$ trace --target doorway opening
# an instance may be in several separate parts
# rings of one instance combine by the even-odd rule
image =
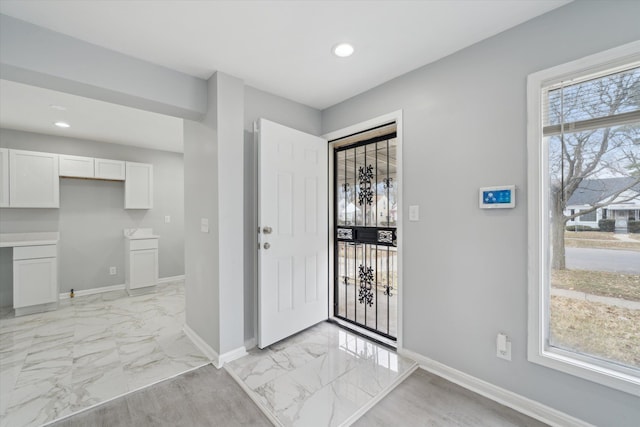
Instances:
[[[397,127],[395,121],[333,142],[333,284],[333,316],[341,323],[355,328],[387,343],[395,345],[398,335],[398,294],[399,288],[398,233],[399,192]]]

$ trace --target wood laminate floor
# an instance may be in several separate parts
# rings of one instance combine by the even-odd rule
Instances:
[[[356,422],[354,426],[364,427],[383,426],[476,427],[542,427],[547,425],[538,421],[421,369],[418,369],[380,402]]]
[[[122,427],[126,426],[147,427],[169,426],[173,427],[226,426],[272,426],[272,424],[256,405],[224,369],[217,369],[210,364],[182,375],[105,403],[49,425],[57,427]]]

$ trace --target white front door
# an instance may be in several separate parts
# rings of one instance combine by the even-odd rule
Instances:
[[[627,229],[628,212],[627,210],[614,210],[615,226],[618,229]]]
[[[258,134],[259,165],[258,202],[259,249],[258,262],[258,347],[263,348],[328,318],[328,154],[327,143],[324,139],[292,129],[264,119],[260,119]]]

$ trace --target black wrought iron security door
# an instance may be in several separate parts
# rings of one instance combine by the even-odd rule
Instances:
[[[396,132],[335,149],[334,156],[335,231],[334,290],[334,316],[375,332],[394,341],[397,335],[397,294],[398,288],[397,265],[397,206],[398,184],[396,172],[397,164],[397,149]]]

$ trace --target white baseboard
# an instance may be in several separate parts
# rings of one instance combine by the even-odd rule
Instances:
[[[125,284],[119,284],[121,285],[116,285],[94,288],[90,289],[80,290],[74,291],[75,296],[78,297],[96,294],[114,291],[125,290]],[[66,293],[59,293],[59,299],[69,299],[70,297],[69,291]]]
[[[219,364],[218,368],[222,367],[224,364],[232,361],[247,355],[246,347],[242,346],[232,350],[224,353],[219,356]]]
[[[79,297],[84,296],[107,292],[123,290],[125,289],[125,284],[121,284],[119,285],[115,285],[82,290],[75,291],[74,294]],[[180,275],[178,276],[174,276],[162,278],[159,278],[157,282],[159,284],[163,283],[167,283],[180,280],[184,280],[184,275]],[[59,293],[59,299],[70,299],[69,291],[65,293]]]
[[[593,427],[592,425],[555,409],[492,384],[462,372],[409,350],[401,349],[397,351],[402,355],[418,362],[421,368],[492,400],[552,426],[563,427]]]
[[[244,346],[235,349],[220,355],[208,344],[192,329],[185,323],[183,330],[185,333],[191,340],[197,348],[201,350],[203,354],[207,357],[216,368],[220,369],[224,364],[237,359],[247,354],[246,350]]]
[[[185,276],[183,275],[179,275],[177,276],[173,276],[161,278],[159,278],[157,282],[158,284],[162,283],[166,283],[185,279]]]
[[[183,330],[187,336],[193,343],[211,362],[215,366],[219,369],[219,356],[217,352],[211,347],[192,329],[185,323]]]

